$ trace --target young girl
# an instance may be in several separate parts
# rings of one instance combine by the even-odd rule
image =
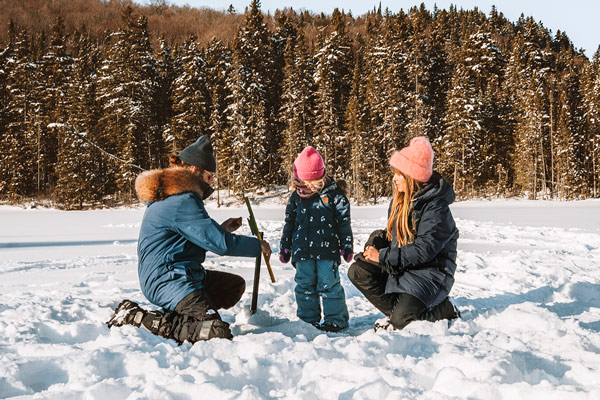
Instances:
[[[452,319],[458,316],[448,296],[453,285],[456,265],[458,231],[449,207],[456,197],[453,188],[436,172],[432,171],[433,151],[427,137],[418,137],[413,139],[408,147],[394,153],[389,162],[393,169],[394,197],[389,209],[385,239],[374,245],[368,242],[364,252],[350,268],[348,274],[350,279],[369,301],[388,317],[387,325],[391,324],[395,329],[401,329],[414,320],[436,321],[442,319]],[[382,325],[376,324],[376,329]]]
[[[291,260],[296,269],[295,281],[297,285],[295,289],[298,317],[324,331],[337,332],[347,327],[349,317],[345,300],[345,294],[340,282],[338,269],[341,255],[348,263],[353,257],[353,238],[350,222],[350,203],[334,179],[326,176],[323,159],[313,147],[307,146],[295,160],[293,167],[295,190],[290,197],[285,211],[285,223],[280,244],[280,259],[284,264]],[[321,324],[321,306],[319,296],[323,299],[323,323]]]

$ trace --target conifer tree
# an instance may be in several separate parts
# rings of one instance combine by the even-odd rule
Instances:
[[[585,82],[584,99],[586,113],[585,114],[586,131],[588,132],[588,153],[589,155],[587,169],[590,173],[590,182],[591,195],[596,198],[600,196],[600,45],[592,58],[592,62],[584,69]]]
[[[313,85],[312,74],[313,66],[306,47],[303,30],[299,29],[296,42],[288,41],[286,45],[282,104],[280,112],[280,118],[284,128],[282,133],[283,141],[281,149],[282,157],[282,170],[286,177],[290,176],[294,159],[310,142],[313,131],[314,120],[313,109]]]
[[[339,178],[348,178],[350,169],[348,163],[350,147],[348,138],[344,136],[344,114],[350,93],[354,58],[351,41],[347,35],[345,25],[345,16],[336,8],[332,15],[331,23],[333,30],[319,45],[315,55],[315,67],[314,78],[316,82],[316,102],[315,109],[316,113],[315,132],[313,136],[313,142],[318,151],[322,154],[328,167],[328,173]]]
[[[57,196],[63,207],[68,208],[82,208],[87,204],[99,203],[104,193],[104,183],[110,179],[106,174],[104,167],[107,161],[99,149],[95,147],[98,136],[98,121],[101,111],[96,100],[95,78],[99,61],[99,51],[86,32],[76,32],[72,42],[74,64],[72,76],[72,84],[66,94],[68,107],[65,123],[56,128],[58,135],[58,155],[55,169],[57,176]]]
[[[431,16],[422,3],[419,8],[413,7],[410,11],[409,16],[412,27],[406,49],[408,58],[406,66],[408,78],[407,97],[407,103],[408,119],[406,140],[405,144],[414,137],[418,136],[427,135],[430,109],[428,102],[428,89],[431,76],[432,59],[431,54],[432,48],[426,33],[430,24]]]
[[[284,132],[285,128],[285,121],[281,114],[284,91],[287,64],[286,55],[287,48],[295,49],[297,44],[299,33],[294,20],[295,12],[291,11],[289,15],[285,13],[279,13],[275,15],[276,26],[272,37],[273,61],[271,65],[269,94],[268,95],[268,112],[269,130],[272,134],[271,140],[269,140],[270,148],[268,149],[270,168],[270,175],[268,178],[270,182],[279,182],[286,181],[289,176],[289,171],[288,166],[282,165],[282,161],[289,155],[283,154],[279,151],[284,145],[285,137]]]
[[[98,94],[103,111],[100,123],[104,136],[101,141],[104,149],[120,159],[114,162],[116,183],[122,195],[133,198],[133,185],[135,178],[141,169],[157,167],[161,164],[161,151],[164,147],[154,112],[153,114],[157,84],[157,66],[151,50],[147,27],[147,21],[145,17],[136,18],[131,7],[127,7],[122,15],[123,25],[121,30],[110,35],[108,53],[100,70],[98,85]]]
[[[73,61],[71,55],[67,54],[67,40],[63,18],[59,16],[52,28],[52,32],[48,49],[43,58],[40,70],[41,74],[39,79],[40,93],[40,113],[36,116],[39,121],[37,129],[40,137],[40,153],[37,161],[39,165],[38,172],[41,176],[37,178],[48,187],[55,187],[57,178],[55,168],[59,144],[58,139],[59,133],[66,121],[66,116],[70,106],[67,97],[71,85]]]
[[[9,47],[7,57],[6,88],[9,94],[6,105],[6,129],[1,142],[1,154],[4,173],[2,192],[12,199],[16,199],[22,196],[31,197],[38,191],[36,181],[37,171],[38,139],[33,134],[33,128],[34,122],[32,116],[35,108],[34,89],[34,82],[31,78],[35,72],[35,66],[31,48],[31,39],[26,31],[20,29],[14,38],[13,46]]]
[[[447,113],[445,119],[444,135],[438,140],[440,153],[438,160],[439,167],[447,176],[451,176],[456,188],[460,193],[473,195],[475,188],[494,187],[501,191],[499,182],[506,183],[508,164],[499,154],[508,143],[509,133],[503,122],[506,104],[502,86],[504,79],[504,57],[487,31],[487,24],[482,24],[480,32],[471,35],[464,42],[456,63],[449,96]]]
[[[253,0],[250,9],[247,13],[244,25],[239,29],[234,40],[232,60],[233,69],[228,81],[228,87],[231,93],[228,110],[234,139],[233,148],[236,153],[237,165],[234,184],[237,194],[252,187],[264,186],[269,182],[265,179],[273,173],[273,166],[270,162],[268,151],[271,147],[270,143],[273,139],[273,133],[269,131],[269,109],[268,99],[270,86],[269,79],[269,73],[272,69],[271,46],[271,38],[260,9],[260,4],[259,0]]]
[[[393,16],[387,12],[384,18],[378,13],[369,16],[367,23],[367,34],[364,51],[365,89],[366,129],[369,135],[362,140],[362,148],[369,150],[361,152],[361,167],[357,174],[363,181],[362,187],[358,188],[366,197],[370,197],[375,201],[381,195],[385,194],[385,177],[380,172],[384,168],[390,152],[397,146],[397,142],[405,128],[406,103],[403,88],[405,81],[402,66],[406,59],[405,54],[399,46],[397,40],[402,34]],[[405,15],[401,14],[396,18],[403,19]],[[358,95],[354,86],[354,96]]]
[[[208,133],[208,106],[209,98],[206,82],[206,63],[202,58],[195,42],[196,37],[190,37],[183,46],[181,62],[182,72],[174,81],[173,97],[172,101],[173,107],[173,114],[168,135],[170,151],[175,154],[192,143],[199,137]]]
[[[530,198],[536,198],[539,191],[546,195],[548,172],[547,164],[550,154],[548,143],[549,137],[549,115],[547,91],[550,69],[550,55],[546,49],[546,44],[549,40],[548,33],[530,17],[525,22],[522,35],[517,36],[509,67],[510,84],[514,89],[512,102],[519,113],[516,113],[514,130],[516,152],[513,164],[516,184],[519,190],[528,193]]]
[[[345,114],[346,126],[345,124],[346,135],[349,139],[351,148],[350,171],[352,194],[356,202],[360,203],[368,189],[368,174],[371,170],[369,167],[376,150],[367,129],[368,123],[368,113],[367,104],[365,100],[365,89],[363,84],[364,66],[361,52],[359,51],[356,57],[352,83],[352,88]]]
[[[220,41],[213,38],[204,52],[204,58],[207,64],[206,69],[207,81],[207,85],[210,90],[210,104],[209,129],[215,151],[215,155],[217,163],[217,188],[225,188],[232,189],[232,180],[236,166],[236,162],[232,146],[234,140],[229,122],[227,119],[227,100],[230,95],[227,85],[227,78],[231,73],[232,69],[231,56],[231,50]]]
[[[5,163],[5,153],[8,149],[4,147],[8,140],[7,136],[8,132],[8,110],[7,106],[10,98],[10,93],[8,89],[8,80],[9,56],[12,52],[12,50],[14,35],[11,31],[14,26],[11,20],[9,27],[10,40],[6,48],[0,50],[0,198],[5,197],[7,193],[6,189],[9,178],[8,172],[9,168]]]
[[[558,85],[558,107],[556,132],[552,137],[551,149],[552,153],[553,165],[556,171],[552,175],[556,180],[554,184],[560,198],[572,199],[582,194],[586,191],[585,185],[586,181],[585,166],[587,140],[587,135],[583,134],[583,102],[581,97],[580,80],[581,73],[575,65],[569,50],[565,49],[558,54],[564,64],[560,77],[560,81]]]
[[[451,83],[451,88],[448,99],[447,113],[444,120],[444,134],[440,139],[439,147],[440,151],[437,164],[443,175],[452,177],[452,183],[458,194],[464,195],[472,183],[470,179],[479,167],[477,160],[477,149],[480,144],[483,114],[482,105],[478,95],[476,86],[470,75],[470,65],[465,62],[459,62],[455,67]],[[461,51],[460,60],[466,60],[467,45]]]
[[[176,62],[173,58],[172,50],[163,36],[159,41],[160,47],[157,57],[157,74],[158,72],[157,88],[155,96],[155,106],[156,122],[161,133],[163,143],[167,145],[167,136],[170,131],[170,125],[173,114],[173,98],[174,82],[177,77]],[[168,153],[170,149],[166,148],[163,153]]]

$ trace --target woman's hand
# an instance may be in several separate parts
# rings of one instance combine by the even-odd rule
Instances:
[[[269,243],[264,240],[260,240],[260,243],[262,252],[267,259],[271,259],[270,258],[272,252]]]
[[[221,225],[227,232],[233,232],[242,226],[242,217],[237,217],[239,218],[230,218],[223,222]]]
[[[373,246],[367,246],[364,251],[363,254],[365,258],[369,261],[378,263],[379,261],[379,251]]]

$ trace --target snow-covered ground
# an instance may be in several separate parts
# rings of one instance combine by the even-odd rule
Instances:
[[[350,312],[350,328],[339,334],[327,334],[299,321],[295,315],[293,268],[272,260],[277,283],[271,284],[265,269],[261,275],[258,314],[249,315],[254,259],[209,256],[205,267],[238,273],[246,278],[248,290],[236,307],[221,314],[231,324],[235,339],[178,345],[131,326],[109,329],[104,323],[122,299],[128,298],[150,308],[140,291],[137,278],[136,240],[143,208],[78,212],[0,207],[0,398],[45,399],[318,399],[600,399],[600,202],[483,201],[458,203],[451,206],[461,233],[456,281],[452,296],[464,316],[449,327],[447,321],[413,323],[401,332],[373,331],[373,322],[382,317],[347,280],[347,265],[342,265],[342,279]],[[387,205],[352,207],[356,249],[361,249],[371,230],[384,227]],[[254,208],[261,227],[276,252],[283,223],[283,205],[265,204]],[[247,216],[246,209],[210,207],[210,213],[218,222],[232,216]],[[247,223],[239,232],[248,233]]]

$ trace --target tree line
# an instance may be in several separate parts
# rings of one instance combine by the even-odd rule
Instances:
[[[0,199],[15,202],[47,197],[63,208],[91,207],[133,201],[135,176],[143,169],[166,167],[169,154],[176,153],[202,135],[209,135],[214,143],[218,165],[218,187],[236,193],[288,183],[294,158],[306,144],[314,146],[323,155],[330,175],[347,180],[350,194],[357,202],[371,201],[390,194],[388,156],[416,136],[425,135],[432,141],[436,155],[436,167],[453,185],[461,198],[488,196],[519,196],[566,199],[600,196],[600,48],[589,61],[560,30],[554,34],[530,17],[511,22],[493,7],[489,14],[475,10],[427,10],[423,5],[395,13],[377,8],[358,19],[336,8],[329,17],[286,9],[271,16],[261,13],[259,0],[253,0],[243,15],[231,10],[221,14],[237,17],[233,38],[202,41],[192,33],[180,41],[164,36],[152,38],[148,17],[127,3],[120,8],[120,26],[97,37],[92,34],[98,27],[83,26],[68,31],[60,14],[48,29],[31,32],[12,20],[0,52]],[[314,35],[315,21],[321,21],[322,28]]]

